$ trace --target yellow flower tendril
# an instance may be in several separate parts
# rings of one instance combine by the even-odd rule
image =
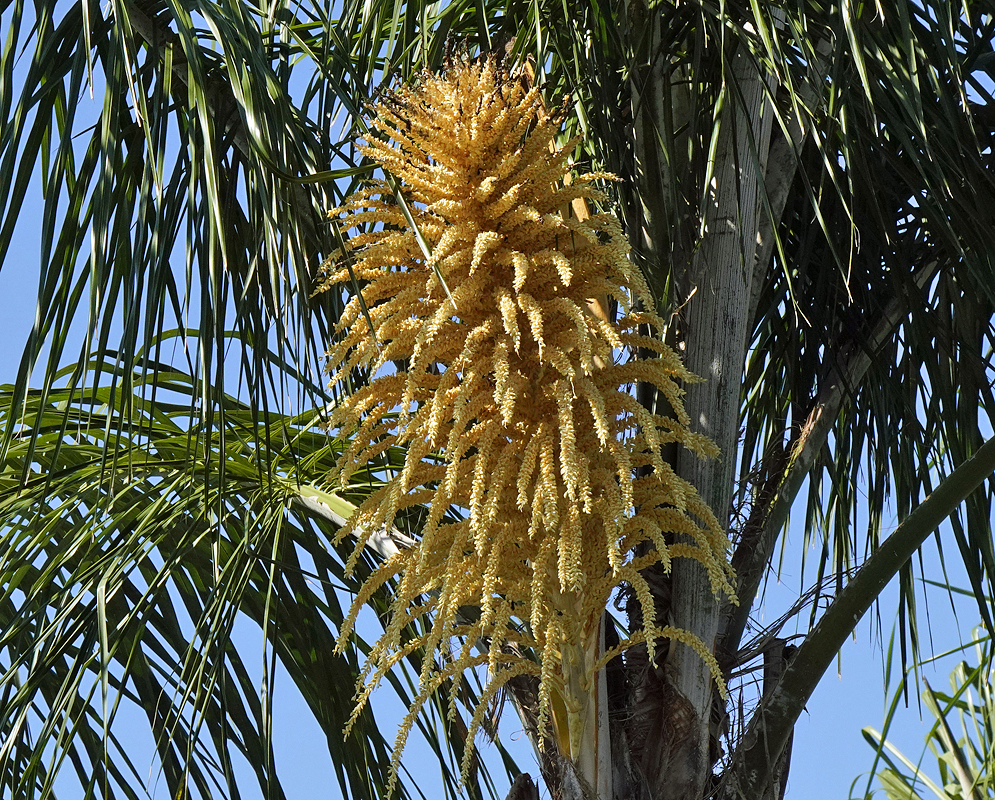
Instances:
[[[346,230],[359,229],[347,242],[345,259],[328,263],[323,288],[363,287],[346,305],[327,359],[333,385],[363,367],[372,377],[367,386],[345,397],[333,411],[329,424],[351,439],[332,476],[344,487],[357,469],[371,469],[385,480],[338,534],[358,538],[350,570],[371,534],[390,529],[399,510],[423,503],[429,509],[416,544],[393,556],[372,574],[339,632],[340,649],[351,634],[360,607],[387,580],[397,580],[386,631],[369,653],[354,719],[381,678],[415,648],[426,648],[420,694],[402,723],[391,765],[394,784],[402,746],[422,705],[442,682],[476,666],[489,665],[489,682],[469,725],[464,773],[489,700],[512,677],[528,673],[540,679],[540,730],[555,709],[586,709],[589,692],[606,655],[596,650],[599,621],[614,590],[628,584],[642,607],[643,626],[613,652],[664,637],[689,645],[709,664],[723,693],[723,681],[708,648],[690,632],[656,624],[652,595],[639,570],[681,556],[704,564],[714,592],[733,596],[726,537],[711,510],[660,456],[662,447],[676,442],[705,457],[718,455],[712,442],[689,430],[680,384],[697,380],[666,345],[646,333],[664,328],[653,307],[647,284],[628,258],[629,247],[618,221],[610,214],[570,216],[572,201],[605,202],[593,182],[608,175],[569,176],[569,158],[578,140],[555,147],[563,116],[546,112],[537,89],[511,77],[499,61],[459,59],[440,75],[422,74],[416,86],[391,91],[375,106],[369,143],[361,150],[395,179],[415,223],[413,230],[388,181],[376,180],[329,214]],[[635,401],[631,390],[638,381],[653,384],[667,398],[676,418],[654,415]],[[614,324],[591,311],[590,299],[598,296],[616,302],[620,317]],[[382,460],[388,448],[405,448],[404,469],[390,473]],[[466,642],[484,642],[488,652],[474,655]],[[655,358],[635,360],[637,347]]]

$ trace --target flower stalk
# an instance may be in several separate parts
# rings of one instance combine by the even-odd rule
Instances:
[[[414,506],[428,509],[416,544],[389,558],[369,577],[339,634],[343,646],[365,601],[386,581],[396,581],[390,618],[361,675],[358,709],[392,666],[418,648],[426,650],[420,691],[399,731],[393,769],[416,716],[436,686],[468,669],[487,666],[488,684],[468,726],[470,745],[500,687],[517,674],[539,678],[540,732],[551,719],[557,747],[596,785],[597,671],[630,646],[669,637],[694,649],[722,680],[706,643],[655,618],[653,598],[641,571],[650,565],[690,557],[706,567],[713,593],[733,596],[726,537],[709,507],[660,455],[665,445],[678,444],[704,457],[718,455],[713,443],[692,431],[681,401],[682,385],[697,380],[657,336],[663,329],[644,280],[628,258],[629,246],[617,219],[606,212],[582,217],[563,212],[579,201],[596,207],[608,200],[595,184],[613,176],[571,173],[570,158],[578,140],[556,145],[564,114],[547,112],[537,88],[515,78],[498,59],[461,60],[385,95],[373,109],[372,134],[363,150],[391,179],[372,181],[331,213],[351,235],[344,258],[327,264],[324,288],[340,292],[361,283],[339,321],[327,358],[333,384],[364,372],[370,379],[336,406],[329,423],[350,440],[332,476],[343,488],[358,469],[368,470],[383,482],[339,532],[357,539],[351,570],[370,535],[392,525],[397,514]],[[644,626],[607,654],[600,651],[602,616],[613,592],[628,590],[642,606]],[[634,386],[651,383],[669,400],[673,417],[651,414],[634,399]],[[383,455],[401,448],[404,468],[390,471]],[[394,200],[394,186],[405,194],[404,210]],[[480,610],[473,621],[460,611],[469,607]],[[637,349],[656,355],[639,361]]]

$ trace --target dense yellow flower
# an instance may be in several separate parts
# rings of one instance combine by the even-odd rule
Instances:
[[[679,557],[693,558],[706,566],[714,592],[732,595],[726,538],[711,510],[661,457],[662,446],[676,442],[703,455],[716,455],[714,444],[689,430],[680,384],[694,380],[671,349],[647,332],[664,327],[653,308],[647,285],[628,259],[628,244],[617,220],[608,213],[580,219],[568,213],[572,201],[605,202],[593,182],[610,176],[592,174],[569,177],[569,159],[577,141],[552,146],[563,119],[546,111],[537,90],[510,76],[496,59],[461,60],[385,96],[375,108],[374,130],[364,151],[393,179],[374,181],[329,214],[357,232],[348,241],[346,258],[328,265],[325,287],[363,286],[346,306],[327,358],[333,384],[362,367],[374,378],[335,407],[330,423],[353,441],[338,462],[336,478],[344,488],[354,470],[377,464],[389,447],[406,447],[405,466],[368,499],[339,534],[358,539],[351,567],[370,536],[392,525],[398,511],[423,503],[429,510],[416,545],[397,553],[370,577],[340,633],[340,646],[349,635],[360,607],[386,580],[398,579],[390,621],[371,653],[361,682],[360,705],[392,666],[418,646],[442,656],[425,659],[420,694],[401,728],[394,764],[416,714],[434,687],[468,667],[487,664],[491,682],[470,724],[470,742],[495,691],[515,674],[539,676],[541,713],[548,716],[554,694],[570,713],[584,705],[602,661],[596,643],[599,621],[613,590],[629,584],[642,605],[644,627],[620,647],[665,637],[684,642],[715,667],[710,651],[690,633],[659,625],[641,569]],[[637,382],[652,383],[665,395],[676,417],[655,416],[636,402],[631,390]],[[603,297],[620,310],[615,323],[592,312],[589,300]],[[428,632],[412,641],[403,629],[417,619]],[[484,640],[488,652],[475,655],[472,644]],[[657,357],[634,360],[637,347]],[[408,212],[398,203],[392,184],[402,193]],[[480,609],[475,622],[464,613],[470,607]]]

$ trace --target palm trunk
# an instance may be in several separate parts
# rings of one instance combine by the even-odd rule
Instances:
[[[748,55],[739,51],[726,66],[726,96],[712,162],[706,207],[702,211],[702,236],[689,263],[673,265],[681,316],[673,331],[688,367],[706,381],[687,387],[686,406],[694,427],[709,436],[723,450],[721,459],[705,463],[688,453],[675,454],[676,472],[695,486],[723,523],[730,518],[739,418],[741,378],[752,311],[750,307],[759,220],[758,181],[764,170],[772,120],[765,87]],[[705,795],[713,761],[710,725],[715,684],[708,667],[689,647],[670,646],[662,669],[650,664],[635,676],[630,701],[649,740],[636,751],[644,784],[641,796],[661,800],[697,800]],[[669,208],[667,194],[673,184],[657,144],[661,129],[675,130],[684,120],[667,120],[661,108],[680,109],[679,104],[663,102],[681,93],[673,88],[674,78],[651,66],[641,75],[634,129],[642,224],[640,247],[642,257],[652,267],[679,252],[680,231],[666,231],[660,220],[681,226],[678,209]],[[695,560],[675,559],[668,586],[661,586],[661,606],[672,624],[693,633],[709,646],[715,645],[720,609],[704,570]]]
[[[772,116],[766,102],[766,91],[754,66],[741,51],[731,61],[729,112],[721,122],[718,150],[704,222],[704,238],[694,257],[689,278],[690,296],[683,325],[686,365],[705,382],[687,387],[686,408],[694,424],[720,446],[722,456],[716,461],[705,462],[682,450],[678,457],[677,472],[694,486],[724,524],[730,519],[739,427],[741,380],[752,313],[750,303],[759,218],[758,173],[762,176],[769,142]],[[695,718],[687,743],[691,782],[664,796],[679,798],[703,797],[705,781],[710,774],[709,731],[714,683],[707,665],[687,647],[672,648],[668,662],[668,678],[678,694],[689,702]],[[703,567],[693,560],[677,559],[673,568],[672,624],[693,632],[711,647],[716,640],[720,606],[713,594]]]

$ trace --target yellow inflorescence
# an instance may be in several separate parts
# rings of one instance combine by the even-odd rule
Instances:
[[[391,526],[401,509],[423,504],[429,510],[416,545],[395,555],[371,576],[340,632],[340,647],[350,634],[360,607],[383,582],[397,579],[390,621],[368,657],[356,714],[383,675],[415,648],[427,647],[419,695],[400,731],[394,761],[421,705],[442,681],[476,665],[489,665],[490,684],[470,724],[469,742],[484,718],[488,698],[511,677],[528,672],[540,678],[540,711],[547,719],[552,695],[579,706],[563,673],[576,668],[576,647],[589,652],[581,682],[589,692],[600,657],[591,646],[612,591],[629,584],[642,605],[644,628],[621,646],[666,637],[686,643],[713,664],[708,648],[688,632],[658,625],[642,568],[683,556],[706,566],[714,592],[732,595],[726,537],[710,509],[661,457],[662,446],[676,442],[706,457],[717,454],[713,443],[689,430],[679,384],[695,380],[670,348],[646,333],[664,327],[653,308],[647,285],[628,259],[628,244],[617,220],[607,213],[580,219],[568,212],[573,201],[604,202],[591,174],[566,179],[575,141],[554,147],[562,118],[546,112],[538,91],[511,77],[496,60],[461,60],[385,97],[374,109],[376,131],[363,151],[393,177],[417,226],[412,228],[388,181],[375,181],[329,214],[357,233],[347,241],[348,260],[329,264],[324,288],[363,286],[346,306],[327,357],[333,384],[363,367],[373,378],[343,400],[333,412],[330,424],[352,438],[335,471],[344,488],[355,470],[376,465],[391,446],[406,448],[405,466],[364,502],[339,535],[358,538],[350,569],[370,536]],[[631,390],[638,381],[655,385],[668,400],[676,418],[653,415],[636,401]],[[590,310],[593,297],[617,303],[620,317],[615,323]],[[410,623],[419,622],[425,634],[412,638]],[[489,643],[483,655],[470,648],[481,641]],[[638,347],[656,357],[634,359]]]

